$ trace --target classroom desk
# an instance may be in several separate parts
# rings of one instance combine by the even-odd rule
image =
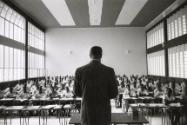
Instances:
[[[138,124],[142,125],[144,124],[148,124],[148,122],[144,116],[140,114],[139,113],[139,117],[135,118],[133,117],[132,113],[128,114],[122,113],[112,113],[111,116],[111,123],[115,125],[116,124]],[[75,125],[80,124],[81,120],[80,118],[80,114],[72,114],[69,124],[73,124]]]
[[[47,105],[51,105],[60,104],[58,105],[71,104],[77,102],[81,102],[82,99],[80,98],[56,98],[52,99],[48,98],[44,98],[28,99],[22,99],[6,98],[2,98],[4,99],[0,99],[0,105],[9,106],[26,106],[30,104],[28,103],[32,103],[32,105],[37,105],[35,106],[39,105],[43,106]]]

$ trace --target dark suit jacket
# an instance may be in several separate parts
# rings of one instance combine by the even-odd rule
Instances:
[[[111,120],[111,112],[110,99],[114,98],[118,95],[117,82],[115,76],[114,70],[113,69],[102,64],[98,61],[94,60],[90,63],[77,69],[75,75],[75,80],[74,91],[76,96],[81,97],[82,97],[81,118],[81,125],[109,125]]]

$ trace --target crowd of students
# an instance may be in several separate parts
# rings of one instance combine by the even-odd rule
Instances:
[[[130,100],[126,99],[129,97],[130,99],[133,97],[137,97],[135,98],[142,97],[151,97],[156,100],[159,100],[159,103],[164,103],[162,104],[168,105],[174,103],[181,104],[185,107],[182,108],[182,111],[177,108],[169,108],[169,110],[167,110],[167,113],[171,121],[171,125],[176,125],[180,123],[181,112],[182,114],[184,113],[186,117],[187,115],[186,111],[187,103],[187,82],[184,80],[183,80],[179,82],[172,81],[164,82],[158,79],[149,78],[146,76],[135,76],[133,75],[129,77],[125,76],[117,76],[117,80],[119,84],[119,94],[118,98],[119,106],[120,108],[122,105],[122,101],[123,97],[125,101],[124,107],[126,112],[128,112],[129,106]]]
[[[120,76],[116,76],[116,77],[118,84],[119,95],[121,99],[127,97],[128,97],[151,96],[157,98],[162,98],[166,100],[166,102],[175,100],[177,98],[184,98],[185,95],[186,97],[186,90],[187,84],[185,80],[178,82],[171,81],[169,82],[162,82],[158,79],[153,79],[146,76],[138,76],[132,75],[128,77],[124,75]],[[74,97],[73,89],[74,81],[74,77],[70,76],[66,76],[46,77],[45,79],[39,80],[30,80],[26,82],[26,84],[22,83],[18,83],[16,86],[12,87],[8,87],[4,90],[0,90],[0,98],[12,98],[10,97],[19,98],[34,98],[32,99],[39,98],[64,98]]]
[[[187,91],[187,83],[185,80],[178,82],[172,81],[164,82],[159,79],[156,79],[145,76],[138,76],[132,75],[128,77],[124,75],[120,76],[116,76],[116,77],[118,85],[119,94],[117,100],[119,101],[119,105],[121,108],[122,104],[122,100],[126,98],[147,96],[155,98],[159,98],[163,101],[160,103],[165,103],[166,105],[174,102],[178,102],[184,104],[186,107]],[[0,99],[5,98],[26,99],[41,99],[64,98],[73,98],[74,96],[73,88],[74,84],[74,76],[66,76],[47,77],[44,79],[30,80],[26,82],[26,84],[22,83],[18,83],[18,84],[12,87],[8,87],[3,90],[0,90]],[[173,121],[175,125],[178,120],[178,118],[173,118],[173,116],[179,116],[177,111],[170,110],[172,115],[174,113],[176,114],[170,116],[172,120],[177,119],[177,120]],[[129,106],[126,105],[126,111],[128,111]]]
[[[27,84],[22,83],[18,83],[16,86],[12,87],[8,87],[5,89],[0,91],[0,98],[7,98],[26,99],[42,99],[61,98],[69,98],[74,96],[73,91],[74,80],[73,76],[59,76],[55,77],[48,77],[44,79],[40,80],[30,80],[25,83]]]
[[[186,90],[186,81],[184,80],[180,82],[168,81],[170,82],[161,82],[161,80],[157,79],[149,78],[146,76],[135,76],[133,75],[129,77],[125,76],[117,76],[117,80],[119,84],[119,92],[122,96],[123,97],[132,97],[147,96],[151,96],[155,98],[163,98],[167,101],[175,100],[176,96],[178,98],[182,98],[185,96],[186,96],[187,91]]]

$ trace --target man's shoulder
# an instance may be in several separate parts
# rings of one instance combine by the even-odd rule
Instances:
[[[89,65],[90,64],[85,64],[87,65],[84,65],[80,67],[77,68],[76,71],[80,71],[86,69]]]
[[[111,67],[107,66],[103,64],[101,64],[104,69],[105,67],[105,69],[113,71],[114,69]]]

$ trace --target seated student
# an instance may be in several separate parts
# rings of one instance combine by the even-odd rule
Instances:
[[[130,97],[130,87],[127,83],[126,87],[124,87],[123,98]],[[126,99],[125,98],[123,108],[124,112],[128,112],[129,106],[129,101]]]
[[[170,107],[167,111],[170,119],[171,121],[171,125],[177,125],[179,123],[180,115],[180,111],[178,109],[172,108],[170,110]],[[165,104],[168,105],[171,103],[174,103],[175,101],[175,97],[173,93],[171,88],[167,88],[166,90],[165,99]]]
[[[176,96],[180,96],[182,91],[182,88],[181,83],[177,82],[176,84],[175,91]]]
[[[118,93],[119,91],[118,97],[119,107],[123,106],[122,105],[122,102],[123,94],[125,87],[124,81],[122,80],[120,85],[118,87]]]
[[[52,85],[48,84],[46,87],[45,94],[46,98],[51,98],[52,94]]]
[[[173,103],[175,101],[175,97],[172,92],[172,89],[170,88],[166,88],[165,92],[166,90],[165,95],[165,103],[168,104]]]
[[[68,89],[70,88],[66,86],[64,90],[62,90],[62,97],[68,98],[72,98],[73,97],[73,93]]]
[[[137,95],[140,96],[148,96],[149,94],[147,89],[141,84],[139,88],[137,90]]]
[[[13,92],[12,90],[13,95],[17,98],[21,98],[20,94],[21,96],[24,92],[23,88],[24,86],[24,85],[19,83],[14,87],[13,88]]]
[[[175,90],[175,82],[174,81],[170,81],[169,84],[169,88],[171,89],[172,93],[172,95],[176,96],[174,95],[176,95]]]
[[[181,85],[182,89],[181,95],[182,101],[183,106],[184,105],[182,112],[182,115],[183,113],[185,117],[184,121],[184,124],[182,125],[186,125],[187,123],[187,81],[182,81]]]
[[[4,91],[0,90],[0,99],[2,99],[4,95],[3,96],[3,92]]]
[[[130,92],[130,87],[127,83],[126,87],[124,87],[123,97],[126,98],[124,97],[129,97],[130,95],[129,96]]]
[[[154,91],[154,97],[157,98],[162,98],[163,96],[163,91],[161,87],[161,83],[159,82],[157,82],[156,85],[156,87]]]
[[[33,98],[34,99],[39,97],[39,92],[35,84],[33,84],[30,89],[30,94],[32,99]]]
[[[4,98],[8,98],[13,96],[10,90],[10,87],[8,87],[2,91],[3,97]]]
[[[149,95],[153,96],[155,87],[152,80],[149,80],[146,87],[147,87],[147,88]]]
[[[27,82],[26,88],[26,92],[29,93],[30,93],[31,89],[31,88],[34,83],[31,79],[30,81]]]
[[[132,82],[134,83],[131,83],[130,88],[130,96],[135,97],[137,96],[137,93],[136,82]]]

